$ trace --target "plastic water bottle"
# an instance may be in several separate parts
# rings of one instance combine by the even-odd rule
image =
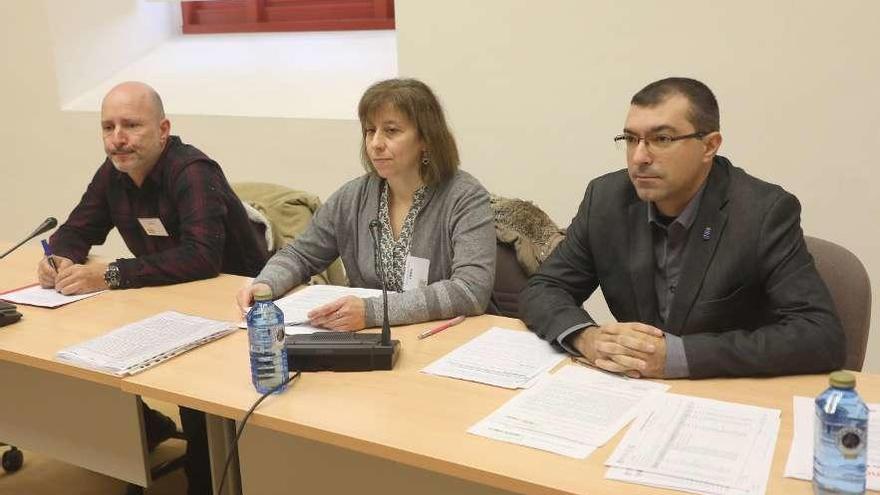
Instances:
[[[866,464],[868,433],[868,409],[855,390],[855,377],[850,372],[838,371],[830,375],[830,387],[815,399],[815,425],[814,448],[813,487],[814,494],[863,494],[866,488]]]
[[[248,334],[251,370],[252,382],[258,392],[265,394],[288,378],[287,352],[284,343],[284,319],[283,312],[272,302],[271,291],[263,290],[254,294],[254,304],[247,315]],[[286,385],[275,392],[280,393],[286,389]]]

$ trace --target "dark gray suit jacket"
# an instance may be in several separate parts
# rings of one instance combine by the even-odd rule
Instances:
[[[679,282],[666,325],[660,323],[654,280],[654,262],[651,227],[647,219],[648,204],[638,198],[625,169],[592,180],[565,239],[543,264],[520,296],[525,322],[538,335],[556,345],[558,335],[575,325],[592,323],[592,319],[580,305],[600,286],[612,314],[619,322],[643,322],[682,337],[691,377],[772,375],[823,372],[841,367],[845,358],[845,338],[828,292],[807,250],[800,225],[800,205],[795,197],[780,187],[754,178],[718,155],[709,174],[697,217],[688,235]]]

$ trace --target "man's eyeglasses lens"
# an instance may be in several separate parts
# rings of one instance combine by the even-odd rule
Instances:
[[[670,148],[676,142],[685,139],[693,138],[700,139],[707,134],[703,132],[698,132],[680,136],[673,136],[662,134],[650,135],[645,137],[641,137],[631,134],[620,134],[614,138],[615,144],[619,150],[633,151],[637,148],[640,141],[644,140],[648,149],[655,150],[661,150]]]

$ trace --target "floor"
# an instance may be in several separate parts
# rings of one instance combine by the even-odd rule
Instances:
[[[35,452],[24,451],[24,464],[18,472],[8,473],[0,469],[0,495],[55,495],[63,493],[67,495],[124,495],[126,491],[126,483],[76,466],[55,460]],[[180,469],[154,482],[147,490],[146,494],[179,495],[186,495],[186,478]],[[158,447],[151,457],[157,462],[180,455],[184,452],[185,442],[177,440],[169,440]],[[176,406],[156,401],[148,401],[151,406],[180,422]],[[9,447],[0,447],[0,451],[5,452]]]

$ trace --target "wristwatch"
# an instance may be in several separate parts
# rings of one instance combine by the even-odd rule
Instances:
[[[110,262],[108,267],[104,274],[104,280],[107,285],[110,289],[119,289],[121,282],[121,277],[118,265],[114,262]]]

